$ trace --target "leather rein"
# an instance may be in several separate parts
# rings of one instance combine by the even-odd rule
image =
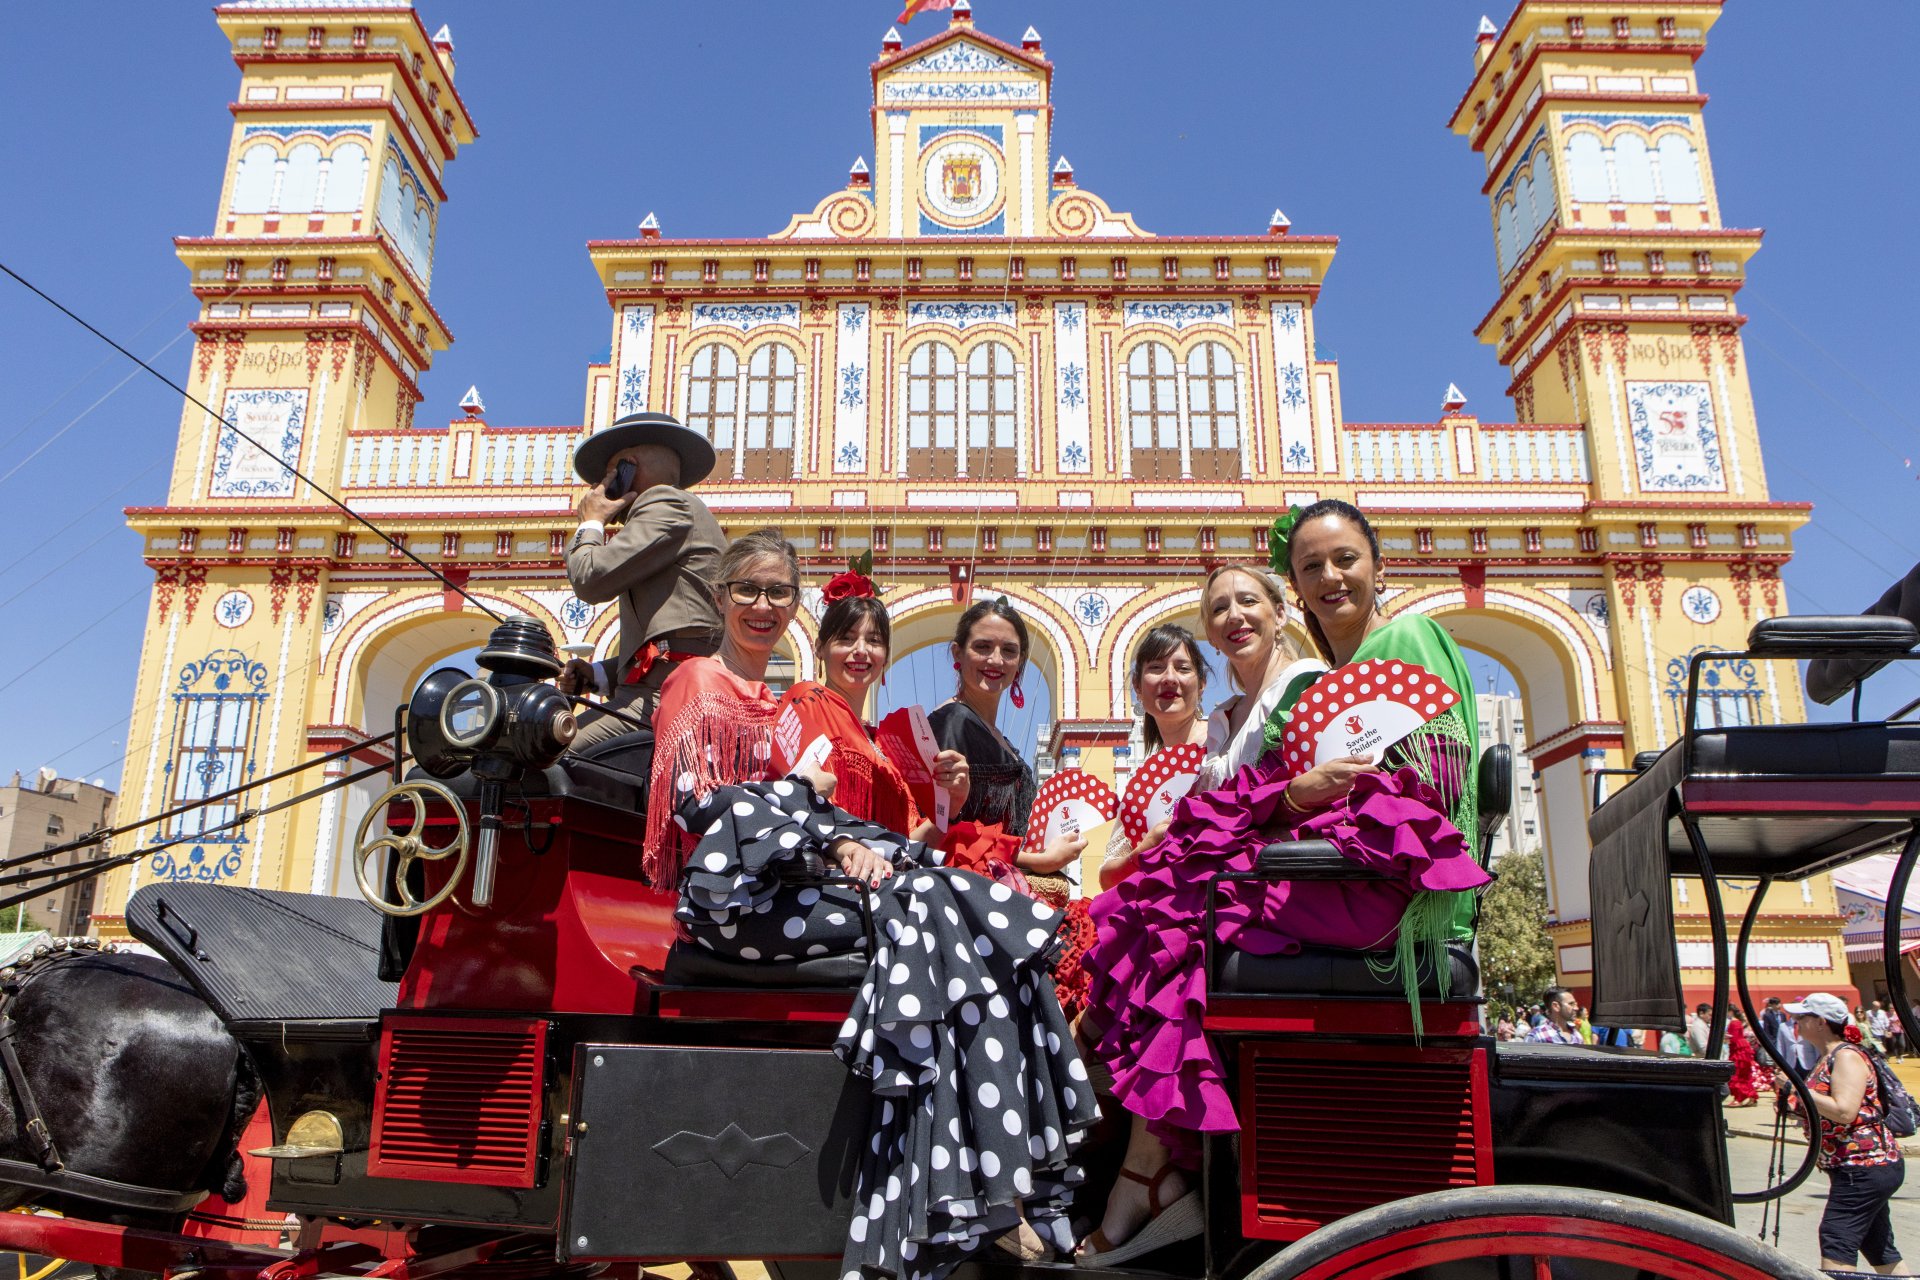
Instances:
[[[0,1157],[0,1181],[100,1201],[128,1208],[172,1214],[187,1211],[208,1196],[206,1190],[181,1192],[126,1183],[75,1172],[67,1167],[31,1087],[14,1045],[18,1028],[12,1016],[14,1004],[31,980],[56,962],[79,955],[102,953],[96,939],[55,939],[0,970],[0,1062],[13,1096],[20,1128],[35,1154],[34,1163]]]

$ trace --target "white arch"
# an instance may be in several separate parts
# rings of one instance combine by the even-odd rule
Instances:
[[[1056,659],[1058,719],[1079,718],[1079,659],[1064,627],[1049,614],[1041,602],[1023,593],[1016,587],[996,587],[992,591],[976,583],[975,599],[985,594],[1003,594],[1030,607],[1020,611],[1023,619],[1040,628],[1047,636]],[[953,604],[951,590],[945,586],[917,591],[899,599],[886,602],[889,614],[897,620],[908,611],[929,606]]]
[[[388,633],[392,625],[422,613],[440,610],[444,607],[440,595],[421,595],[384,607],[368,608],[354,620],[360,624],[354,635],[340,648],[333,670],[333,697],[330,712],[330,721],[337,724],[347,723],[353,688],[353,675],[366,648],[377,637]],[[531,600],[521,600],[469,588],[472,598],[494,606],[505,616],[524,614],[533,617],[556,634],[561,633],[557,621]],[[447,617],[471,619],[479,628],[476,641],[484,639],[493,624],[483,613],[462,611]],[[364,726],[371,732],[384,731],[378,726]]]
[[[1580,704],[1578,716],[1574,716],[1574,708],[1564,706],[1564,695],[1554,700],[1550,690],[1529,688],[1529,695],[1557,701],[1569,724],[1581,720],[1600,720],[1600,685],[1589,644],[1571,622],[1547,607],[1525,597],[1490,587],[1484,595],[1487,606],[1498,605],[1522,614],[1544,625],[1558,636],[1573,657],[1577,675],[1576,686]],[[1443,609],[1466,607],[1464,590],[1454,589],[1426,595],[1403,606],[1407,611],[1430,614]],[[1564,724],[1543,727],[1535,723],[1533,727],[1536,737],[1542,732],[1557,732]]]
[[[1116,634],[1112,651],[1113,659],[1108,663],[1112,718],[1130,717],[1129,688],[1126,681],[1127,659],[1138,636],[1147,628],[1174,614],[1198,608],[1204,588],[1196,587],[1173,593],[1138,611]]]

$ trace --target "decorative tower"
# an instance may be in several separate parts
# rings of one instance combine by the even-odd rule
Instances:
[[[411,425],[419,375],[452,339],[428,298],[445,169],[475,128],[453,85],[453,43],[445,28],[431,37],[410,7],[368,0],[303,3],[245,0],[215,9],[241,72],[229,156],[212,234],[176,241],[201,307],[189,391],[234,426],[187,404],[166,506],[128,511],[156,574],[123,777],[129,812],[148,814],[224,790],[303,760],[326,736],[308,717],[322,630],[310,624],[344,560],[385,550],[284,468],[282,459],[337,493],[344,481],[350,432]],[[213,832],[244,808],[269,805],[309,782],[299,778],[142,834],[143,843],[186,837],[110,884],[101,909],[112,914],[141,878],[181,878],[297,889],[311,888],[302,842],[288,839],[290,814]]]
[[[1719,0],[1627,0],[1593,12],[1556,0],[1522,0],[1503,29],[1482,18],[1475,46],[1473,80],[1449,122],[1484,158],[1500,293],[1477,335],[1498,350],[1521,421],[1581,422],[1591,449],[1591,491],[1579,537],[1606,569],[1606,594],[1595,602],[1619,647],[1609,664],[1620,724],[1580,726],[1529,753],[1540,772],[1576,753],[1592,768],[1641,750],[1664,748],[1680,734],[1686,660],[1704,647],[1740,649],[1754,620],[1787,612],[1778,574],[1808,507],[1769,499],[1735,300],[1762,232],[1725,227],[1714,185],[1696,66],[1721,7]],[[1812,969],[1846,982],[1831,889],[1824,880],[1769,902],[1758,969]],[[1800,720],[1804,711],[1795,674],[1740,663],[1710,666],[1702,718],[1717,724]],[[1586,981],[1586,862],[1560,853],[1551,869],[1563,978],[1576,987]],[[1704,934],[1703,908],[1681,881],[1675,906],[1684,939]],[[1682,960],[1690,990],[1705,981],[1703,943],[1683,939]]]

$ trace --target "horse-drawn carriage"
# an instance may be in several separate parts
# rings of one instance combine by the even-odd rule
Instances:
[[[0,1218],[0,1247],[140,1270],[298,1280],[329,1273],[402,1278],[629,1274],[646,1261],[760,1259],[782,1280],[836,1276],[872,1100],[830,1050],[867,963],[863,954],[748,963],[676,944],[671,890],[640,878],[649,739],[636,733],[571,757],[567,704],[542,680],[556,669],[551,641],[536,625],[510,620],[478,659],[487,673],[434,672],[403,711],[412,766],[360,829],[362,901],[211,885],[148,884],[130,902],[126,921],[192,988],[114,957],[39,962],[11,976],[0,1032],[11,1118],[0,1176],[65,1217],[15,1213]],[[1448,996],[1428,974],[1418,1033],[1406,995],[1363,952],[1261,957],[1216,947],[1208,960],[1207,1027],[1231,1071],[1241,1133],[1205,1145],[1203,1237],[1140,1260],[1140,1272],[1214,1277],[1809,1277],[1814,1274],[1730,1228],[1737,1195],[1730,1181],[1720,1095],[1730,1065],[1632,1050],[1494,1042],[1484,1031],[1474,953],[1456,947]],[[1716,875],[1792,880],[1904,840],[1898,887],[1920,850],[1920,726],[1857,721],[1844,725],[1693,728],[1594,813],[1597,1020],[1657,1027],[1680,1008],[1667,879],[1697,874],[1707,882],[1717,952],[1715,1049],[1724,1026],[1730,968]],[[35,993],[67,970],[150,983],[214,1017],[235,1048],[210,1047],[166,1082],[94,1081],[125,1127],[181,1146],[170,1172],[136,1178],[112,1142],[79,1141],[54,1099],[73,1095],[72,1064],[105,1059],[51,1051],[59,1029]],[[252,1162],[285,1233],[269,1244],[178,1225],[230,1148],[255,1080],[272,1130]],[[1756,626],[1749,656],[1879,662],[1915,656],[1915,628],[1900,619],[1797,619]],[[1273,845],[1254,874],[1274,879],[1361,876],[1326,845]],[[1481,811],[1489,829],[1506,808],[1513,764],[1497,746],[1481,762]],[[1098,1131],[1084,1149],[1083,1209],[1098,1204],[1118,1160]],[[968,1267],[1020,1267],[986,1253]]]

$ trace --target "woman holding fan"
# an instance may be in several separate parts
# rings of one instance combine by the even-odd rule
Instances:
[[[1202,1223],[1195,1179],[1200,1133],[1237,1130],[1222,1066],[1203,1031],[1206,900],[1219,873],[1250,870],[1261,848],[1277,838],[1322,839],[1384,878],[1370,881],[1221,882],[1215,927],[1222,942],[1254,955],[1293,954],[1306,947],[1393,954],[1393,969],[1418,1018],[1420,977],[1432,974],[1446,996],[1445,942],[1470,935],[1474,889],[1489,879],[1464,833],[1475,829],[1475,722],[1462,711],[1471,688],[1464,662],[1445,631],[1420,615],[1389,619],[1379,605],[1381,561],[1377,535],[1357,508],[1325,500],[1276,520],[1270,539],[1273,566],[1299,595],[1315,645],[1335,671],[1370,657],[1419,665],[1456,695],[1446,710],[1388,748],[1379,766],[1351,755],[1293,772],[1278,747],[1297,703],[1316,682],[1310,671],[1286,681],[1260,733],[1266,751],[1211,791],[1194,791],[1179,803],[1164,839],[1139,853],[1139,871],[1094,901],[1098,941],[1086,965],[1093,978],[1091,1022],[1100,1022],[1096,1052],[1113,1071],[1115,1098],[1134,1117],[1133,1136],[1099,1229],[1081,1247],[1081,1263],[1112,1266],[1200,1232]]]
[[[1134,650],[1128,681],[1142,708],[1142,732],[1146,756],[1150,758],[1165,748],[1206,744],[1210,736],[1210,721],[1199,710],[1210,670],[1196,639],[1185,627],[1169,623],[1152,627]],[[1102,890],[1131,874],[1136,847],[1120,822],[1115,822],[1099,872]],[[1144,836],[1140,848],[1157,843],[1165,824]]]

